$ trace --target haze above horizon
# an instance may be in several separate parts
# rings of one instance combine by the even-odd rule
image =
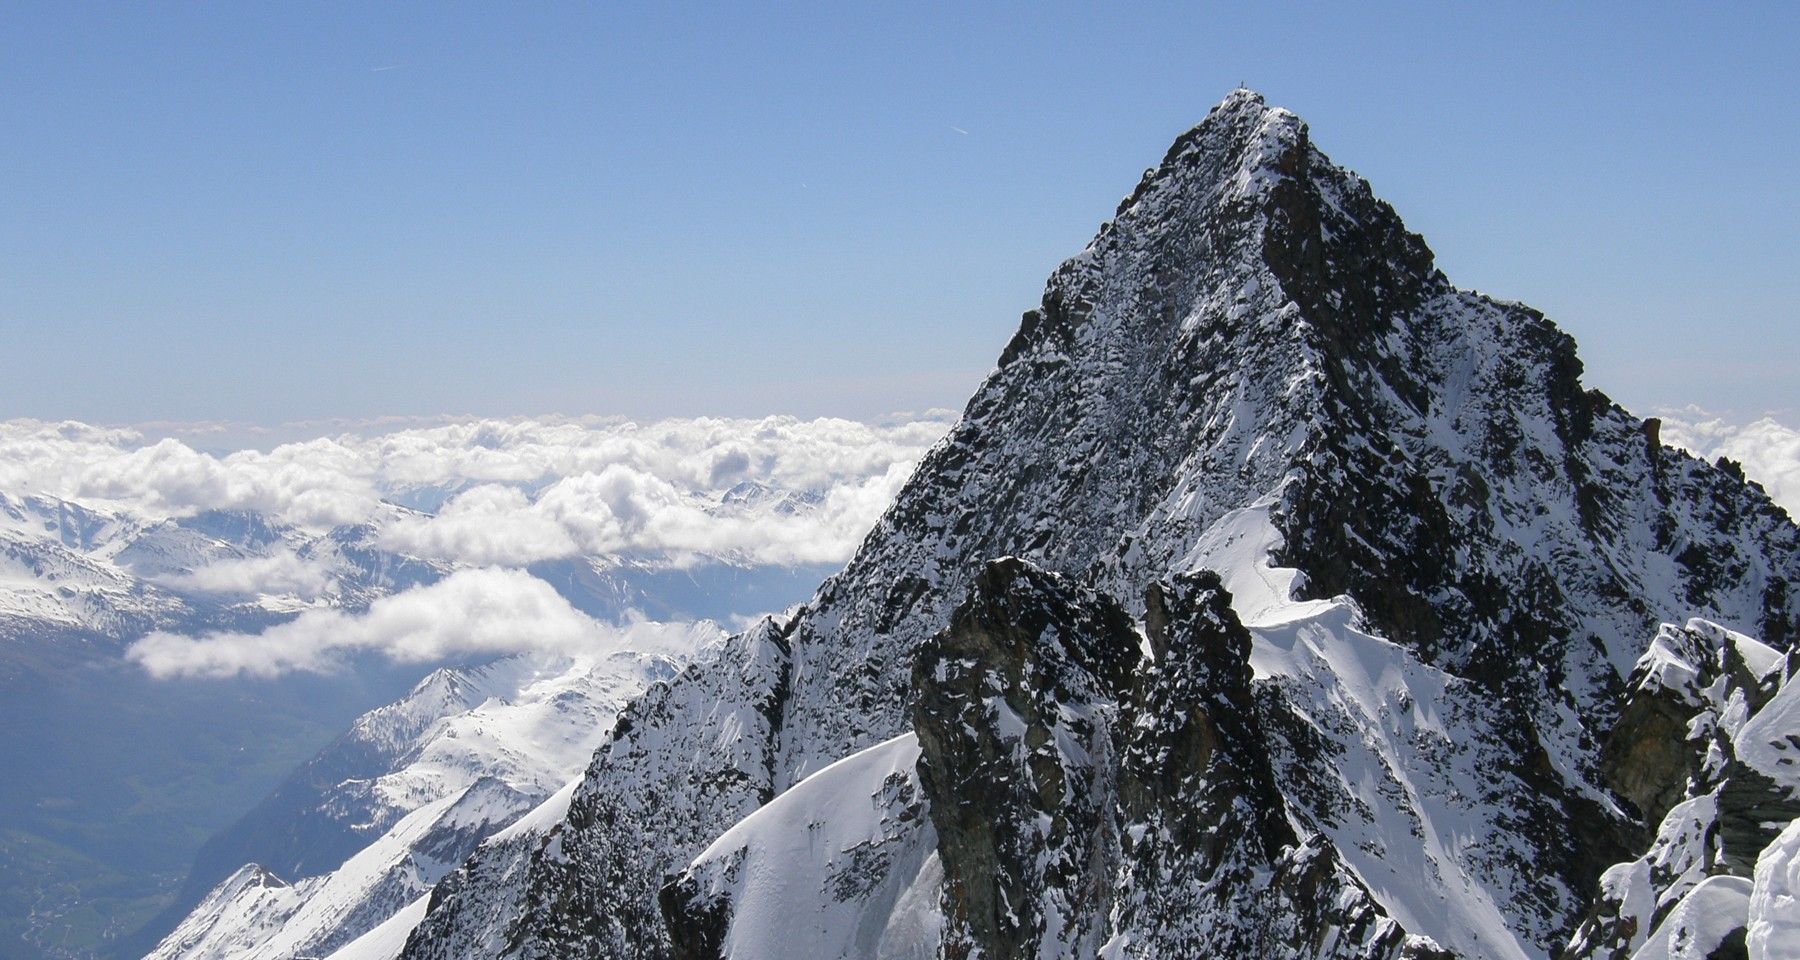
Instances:
[[[787,4],[759,11],[724,5],[250,6],[209,3],[169,7],[34,5],[9,10],[0,37],[0,181],[0,320],[11,345],[0,360],[0,419],[283,421],[393,416],[561,414],[862,416],[962,405],[1058,262],[1080,250],[1149,163],[1240,81],[1307,120],[1321,149],[1362,174],[1430,244],[1453,283],[1541,308],[1580,341],[1589,382],[1639,413],[1691,404],[1745,418],[1795,412],[1800,339],[1791,333],[1800,291],[1800,192],[1788,159],[1800,152],[1800,11],[1777,3],[1703,9],[1284,4],[1252,8],[1055,4],[874,8]]]

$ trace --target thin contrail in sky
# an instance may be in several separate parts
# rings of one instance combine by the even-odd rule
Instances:
[[[968,131],[953,125],[949,128],[960,134],[968,135]]]
[[[387,66],[383,66],[371,68],[369,72],[383,72],[402,69],[404,65],[389,65]]]

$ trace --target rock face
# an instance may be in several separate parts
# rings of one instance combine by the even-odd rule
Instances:
[[[928,456],[854,558],[790,623],[765,625],[643,699],[595,757],[562,825],[533,847],[483,851],[442,884],[404,953],[410,958],[754,955],[756,918],[789,901],[730,879],[722,836],[743,822],[742,857],[765,856],[781,817],[756,813],[840,760],[913,734],[942,889],[931,917],[915,909],[926,869],[869,880],[901,909],[854,912],[875,934],[812,937],[818,956],[879,955],[880,930],[909,916],[949,955],[1144,956],[1273,950],[1282,956],[1551,956],[1593,904],[1601,869],[1631,856],[1648,828],[1611,799],[1600,749],[1642,642],[1662,622],[1701,616],[1784,648],[1795,635],[1800,534],[1785,514],[1739,476],[1657,445],[1643,423],[1582,384],[1572,341],[1535,310],[1455,289],[1433,266],[1430,251],[1363,182],[1315,149],[1301,120],[1239,90],[1169,149],[1086,250],[1060,266],[951,434]],[[833,873],[836,853],[808,865],[785,859],[799,889]],[[1668,786],[1632,786],[1639,813],[1669,797]],[[921,842],[920,827],[862,832]],[[820,905],[792,916],[841,916]],[[1133,646],[1140,615],[1149,651]]]
[[[923,646],[914,673],[914,720],[922,752],[919,768],[943,864],[944,956],[1005,958],[1088,956],[1125,950],[1149,956],[1243,955],[1257,949],[1275,956],[1382,957],[1428,953],[1430,943],[1407,936],[1338,860],[1328,838],[1296,835],[1266,752],[1251,688],[1251,637],[1230,608],[1230,598],[1216,573],[1186,574],[1149,586],[1144,625],[1155,662],[1144,664],[1137,632],[1116,601],[1075,588],[1018,559],[990,563],[946,631]]]
[[[1069,586],[1017,559],[988,564],[946,630],[921,647],[913,672],[913,722],[923,753],[918,767],[943,861],[947,956],[1037,957],[1041,942],[1094,945],[1102,930],[1079,904],[1103,902],[1119,843],[1112,814],[1119,723],[1141,655],[1130,617],[1113,601]]]
[[[1264,747],[1268,740],[1252,696],[1251,637],[1231,608],[1231,599],[1217,575],[1206,571],[1150,585],[1145,628],[1156,659],[1139,688],[1120,786],[1127,841],[1122,904],[1115,917],[1115,941],[1145,956],[1276,955],[1315,957],[1379,957],[1428,955],[1432,944],[1406,935],[1339,860],[1330,839],[1315,831],[1298,836]]]

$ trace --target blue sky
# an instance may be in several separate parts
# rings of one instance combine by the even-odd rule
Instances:
[[[1365,175],[1431,245],[1454,282],[1542,308],[1581,341],[1591,383],[1637,410],[1694,403],[1743,418],[1800,407],[1800,177],[1800,5],[1512,4],[901,4],[45,3],[8,4],[0,26],[0,418],[260,421],[432,414],[849,415],[962,404],[1059,261],[1078,251],[1169,142],[1241,80],[1304,117],[1325,152]]]

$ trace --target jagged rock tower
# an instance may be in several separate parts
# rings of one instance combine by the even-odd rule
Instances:
[[[852,561],[790,622],[762,624],[628,708],[557,828],[488,845],[438,888],[404,955],[410,958],[780,956],[1398,956],[1541,957],[1557,954],[1594,901],[1601,868],[1633,855],[1652,823],[1608,787],[1599,758],[1632,665],[1661,622],[1701,616],[1786,648],[1795,636],[1800,544],[1791,520],[1739,474],[1660,446],[1654,428],[1582,385],[1573,342],[1536,311],[1452,288],[1423,242],[1362,181],[1318,152],[1299,118],[1239,89],[1171,147],[1085,251],[1061,265],[950,435],[931,453]]]

